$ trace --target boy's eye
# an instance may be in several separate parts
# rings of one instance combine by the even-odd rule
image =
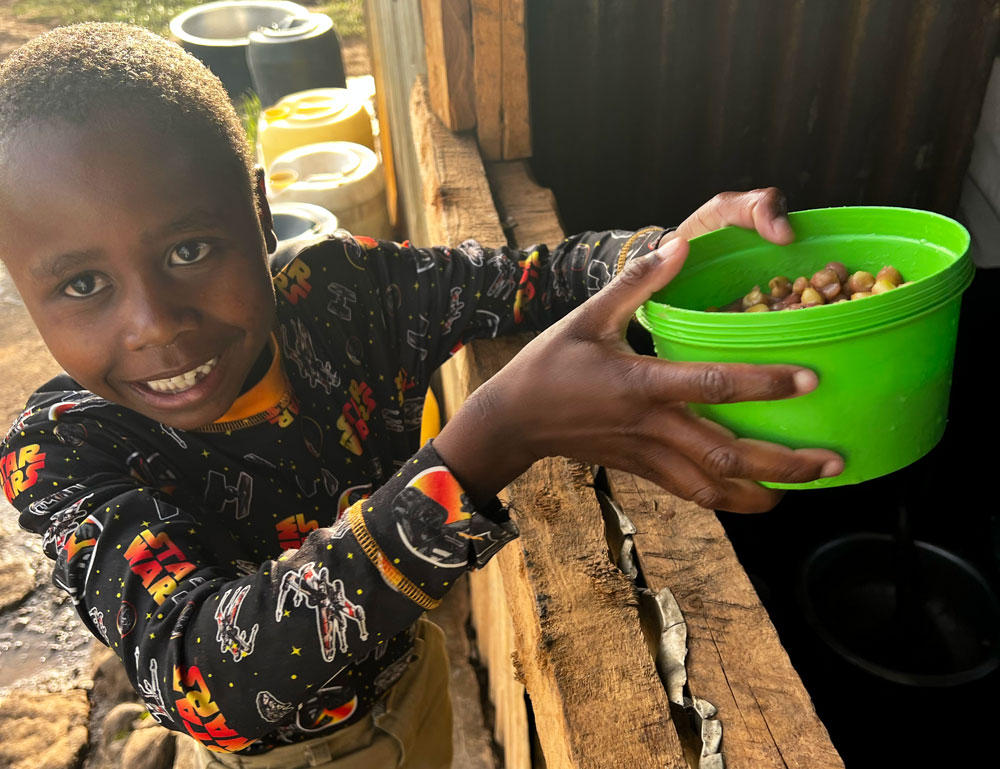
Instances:
[[[170,250],[168,259],[171,266],[192,264],[202,260],[211,252],[211,245],[202,241],[189,241],[181,244]]]
[[[107,279],[97,274],[91,273],[87,273],[76,277],[69,281],[63,288],[63,293],[68,296],[76,298],[91,296],[103,290],[108,284]]]

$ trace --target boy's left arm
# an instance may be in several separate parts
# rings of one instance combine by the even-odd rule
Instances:
[[[634,232],[616,230],[579,233],[550,248],[542,244],[522,252],[508,247],[488,248],[471,239],[456,247],[416,248],[408,242],[401,244],[362,237],[347,237],[327,245],[327,255],[308,256],[306,265],[293,263],[276,282],[279,291],[296,290],[290,279],[297,270],[337,275],[327,286],[328,314],[347,321],[357,312],[365,312],[381,321],[383,343],[391,346],[394,359],[415,379],[422,381],[467,341],[526,331],[544,330],[600,291],[632,260],[651,253],[675,238],[688,239],[732,224],[754,229],[773,242],[789,243],[794,236],[785,216],[785,198],[775,187],[746,193],[722,193],[698,209],[677,228],[647,227]]]

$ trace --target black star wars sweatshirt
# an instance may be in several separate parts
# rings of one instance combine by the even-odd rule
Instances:
[[[256,752],[326,733],[356,721],[397,680],[407,665],[413,621],[436,604],[463,571],[481,566],[517,531],[498,502],[476,510],[431,445],[418,447],[423,402],[429,375],[467,340],[546,327],[608,283],[621,258],[650,252],[665,230],[652,228],[636,233],[584,233],[548,250],[487,249],[471,240],[454,249],[424,249],[341,235],[308,248],[276,275],[277,317],[270,370],[220,421],[196,431],[177,431],[85,391],[65,375],[36,391],[0,446],[0,483],[25,529],[42,537],[45,551],[54,561],[53,581],[70,595],[88,628],[116,652],[150,713],[163,726],[187,732],[211,750]]]

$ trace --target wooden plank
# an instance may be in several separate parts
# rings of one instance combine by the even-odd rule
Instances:
[[[498,245],[506,242],[491,196],[483,164],[474,139],[470,136],[452,134],[433,113],[430,107],[425,78],[419,76],[414,83],[410,100],[410,117],[413,144],[416,149],[420,173],[426,232],[431,242],[443,245],[455,245],[465,239],[475,237],[486,245]]]
[[[503,67],[502,0],[470,0],[472,19],[474,78],[476,97],[477,136],[482,157],[487,160],[498,160],[503,158],[502,85]]]
[[[667,698],[647,649],[639,624],[635,587],[608,559],[601,515],[586,466],[557,457],[537,463],[509,486],[505,494],[522,515],[516,516],[522,535],[497,556],[514,623],[518,667],[534,708],[540,743],[549,769],[616,769],[620,767],[667,767],[685,769],[688,765],[671,718]]]
[[[430,102],[434,112],[451,131],[460,131],[474,128],[476,121],[472,55],[472,26],[469,0],[421,0]]]
[[[386,198],[390,221],[393,227],[399,223],[399,215],[397,182],[392,139],[391,113],[388,101],[386,50],[383,40],[382,26],[379,22],[377,12],[373,7],[373,0],[366,0],[364,7],[366,27],[369,49],[372,55],[372,69],[375,86],[375,107],[380,129],[379,147],[386,183]]]
[[[676,498],[649,482],[624,472],[608,471],[612,495],[639,531],[633,537],[646,584],[654,590],[669,586],[683,612],[688,626],[687,677],[691,693],[716,705],[723,728],[722,752],[728,769],[843,769],[843,765],[809,697],[714,512]]]
[[[504,750],[504,769],[532,769],[531,741],[525,701],[524,685],[515,672],[513,658],[515,653],[514,630],[498,561],[494,559],[481,570],[469,574],[471,613],[480,658],[488,671],[490,700],[495,709],[494,737]],[[469,351],[463,348],[442,369],[442,411],[447,418],[453,415],[474,388],[470,381],[471,372],[467,358]],[[520,348],[527,337],[512,337],[492,341],[494,365],[503,366]]]
[[[541,461],[507,490],[514,505],[531,513],[521,518],[522,536],[497,557],[503,577],[503,590],[493,590],[493,596],[505,595],[513,617],[518,669],[531,699],[547,765],[553,769],[595,769],[606,767],[686,767],[664,691],[658,679],[639,626],[635,588],[608,560],[600,511],[581,466],[559,459]],[[418,80],[411,98],[411,121],[421,169],[428,231],[440,242],[453,243],[472,235],[494,245],[504,239],[475,144],[446,130],[428,108],[426,90]],[[445,388],[446,411],[506,362],[519,345],[510,339],[471,345],[452,360]]]
[[[430,109],[426,87],[418,80],[411,95],[412,142],[417,149],[421,181],[423,227],[434,243],[455,244],[473,236],[485,244],[501,245],[505,239],[489,188],[476,140],[469,136],[459,136],[447,130]],[[492,562],[482,572],[470,574],[470,597],[479,653],[489,672],[490,698],[496,710],[494,736],[504,751],[505,769],[531,769],[530,741],[523,684],[515,679],[513,664],[513,630],[497,564]],[[472,389],[464,349],[443,367],[443,412],[447,417],[459,407]],[[507,360],[521,347],[516,341],[505,340]]]
[[[390,204],[396,199],[395,226],[408,238],[417,243],[426,244],[428,239],[425,229],[417,158],[413,144],[409,110],[410,95],[415,78],[426,73],[419,0],[366,0],[364,5],[377,93],[377,107],[380,124],[380,143],[383,153],[383,162],[387,164],[387,184],[395,185],[395,191],[388,189]]]
[[[539,186],[535,180],[526,161],[515,160],[487,163],[486,169],[499,215],[510,245],[523,249],[539,244],[554,246],[564,239],[565,233],[558,216],[555,197],[550,189]]]
[[[517,517],[522,536],[496,556],[504,583],[482,593],[480,601],[502,596],[509,605],[513,621],[518,676],[524,680],[534,710],[539,739],[548,769],[592,769],[618,767],[688,767],[668,710],[669,705],[640,631],[635,588],[609,561],[601,516],[586,467],[559,457],[539,462],[508,488],[504,495],[523,514]],[[449,363],[456,376],[446,378],[445,403],[460,397],[462,388],[471,391],[507,361],[519,348],[517,340],[502,339],[471,344]]]
[[[502,0],[502,73],[501,80],[502,124],[502,157],[508,160],[531,157],[531,136],[526,42],[525,35],[525,0]]]
[[[531,769],[530,733],[525,702],[525,690],[514,669],[514,630],[504,590],[499,564],[494,559],[484,569],[470,574],[470,593],[473,623],[476,631],[477,645],[481,660],[488,670],[490,700],[495,710],[494,737],[504,751],[504,769]]]
[[[439,625],[445,632],[450,667],[449,688],[453,713],[453,766],[469,769],[497,769],[490,733],[484,721],[479,683],[471,663],[471,648],[466,628],[470,612],[470,601],[468,579],[461,579],[449,592],[438,608],[428,614],[428,618]]]

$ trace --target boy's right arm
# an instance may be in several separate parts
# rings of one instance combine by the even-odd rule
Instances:
[[[140,448],[114,421],[116,407],[82,392],[86,401],[44,399],[17,422],[0,450],[0,474],[7,497],[21,513],[21,526],[42,536],[45,553],[55,561],[53,581],[70,595],[82,620],[120,656],[133,686],[159,724],[189,733],[211,750],[235,751],[296,718],[296,710],[341,670],[375,652],[437,602],[463,570],[481,565],[517,532],[504,514],[483,515],[465,507],[463,494],[430,445],[419,451],[370,497],[349,509],[336,526],[312,531],[299,548],[259,564],[246,562],[247,552],[232,539],[222,513],[177,506],[167,490],[154,488],[128,473],[129,457]],[[430,542],[437,557],[449,549],[447,564],[415,557],[398,534],[397,520],[406,521],[411,543]],[[439,514],[441,506],[447,511],[447,533]]]

